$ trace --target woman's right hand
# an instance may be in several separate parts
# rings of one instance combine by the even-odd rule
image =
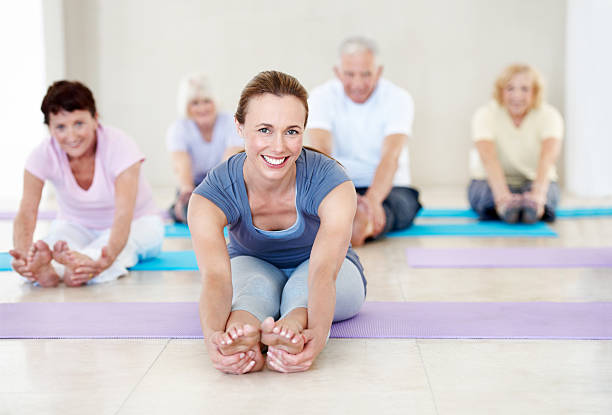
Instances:
[[[519,194],[512,193],[508,191],[503,194],[495,197],[495,208],[498,214],[502,216],[509,207],[516,205],[520,205],[522,201],[521,195]]]
[[[27,256],[19,251],[14,249],[9,251],[9,254],[14,258],[11,262],[11,266],[17,273],[31,281],[35,281],[32,272],[29,271],[27,267]]]
[[[232,355],[223,355],[220,351],[218,346],[220,345],[225,333],[220,331],[217,331],[212,334],[209,339],[205,340],[209,356],[212,362],[214,367],[224,373],[233,374],[242,374],[247,373],[252,370],[254,366],[251,362],[253,362],[256,355],[255,351],[251,350],[247,352],[243,352]]]

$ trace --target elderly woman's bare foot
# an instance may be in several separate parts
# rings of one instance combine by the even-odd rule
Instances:
[[[301,333],[304,329],[305,324],[305,319],[300,311],[298,315],[291,315],[291,313],[284,318],[274,322],[273,317],[268,317],[262,322],[261,329],[262,330],[261,339],[262,343],[269,346],[273,346],[292,354],[296,354],[302,351],[304,346],[304,339]],[[301,309],[305,312],[302,314],[306,315],[306,309]]]
[[[234,324],[228,327],[218,346],[220,351],[224,355],[231,355],[242,352],[246,352],[249,350],[259,350],[260,334],[259,330],[250,324]]]
[[[73,277],[75,274],[74,270],[80,265],[82,260],[86,260],[91,261],[92,259],[87,256],[76,251],[71,251],[66,241],[57,241],[53,248],[53,259],[59,263],[65,266],[64,277],[63,279],[66,286],[75,287],[85,284],[85,281],[74,281]]]
[[[26,261],[27,265],[26,267],[36,281],[43,287],[53,287],[58,285],[59,281],[59,277],[51,264],[52,254],[50,249],[46,242],[39,240],[33,244],[28,252]]]

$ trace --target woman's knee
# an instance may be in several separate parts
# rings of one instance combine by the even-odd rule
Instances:
[[[336,281],[336,302],[334,316],[334,321],[341,321],[355,316],[361,309],[365,300],[365,287],[361,273],[357,266],[349,260],[345,259],[339,272]]]
[[[272,304],[264,308],[268,309],[278,309],[282,290],[286,280],[282,271],[271,264],[254,257],[244,256],[232,258],[231,265],[233,292],[233,303],[240,303],[242,302],[251,303]]]

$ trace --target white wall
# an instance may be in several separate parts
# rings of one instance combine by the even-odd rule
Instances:
[[[612,49],[610,45],[612,38],[612,0],[570,0],[568,4],[567,35],[567,59],[566,108],[567,116],[566,165],[567,188],[572,192],[584,196],[605,196],[612,195],[612,134],[609,127],[612,112],[610,101],[612,94]]]
[[[45,131],[40,110],[40,102],[45,90],[45,61],[43,37],[43,23],[42,0],[25,0],[18,2],[0,2],[0,50],[2,54],[2,62],[0,66],[0,124],[2,128],[2,151],[0,151],[0,176],[2,180],[2,189],[0,193],[0,204],[14,208],[22,193],[23,167],[28,154],[40,140]]]
[[[517,61],[529,62],[539,68],[547,80],[549,101],[563,111],[565,0],[525,0],[503,1],[474,0],[420,1],[362,0],[340,1],[312,0],[299,2],[275,0],[257,2],[253,1],[65,0],[66,71],[68,78],[81,80],[93,87],[103,120],[125,130],[135,138],[148,157],[144,170],[155,186],[172,185],[173,179],[164,145],[165,130],[175,117],[175,95],[178,81],[187,72],[202,70],[209,73],[217,87],[224,108],[233,112],[240,90],[251,77],[261,70],[278,69],[294,75],[309,89],[331,77],[338,43],[349,34],[366,34],[378,40],[385,66],[386,77],[410,91],[415,99],[416,119],[411,150],[413,177],[417,184],[462,184],[468,181],[467,161],[470,119],[474,110],[489,99],[494,78],[505,65]]]

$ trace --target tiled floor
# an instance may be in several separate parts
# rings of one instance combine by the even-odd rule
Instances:
[[[496,340],[332,339],[309,373],[282,375],[266,371],[244,376],[223,375],[212,368],[201,340],[0,340],[0,414],[163,414],[170,413],[269,414],[364,413],[397,414],[612,414],[612,341]],[[368,301],[561,301],[565,302],[612,301],[612,269],[411,269],[405,262],[404,247],[557,246],[612,246],[612,217],[596,219],[559,220],[553,225],[560,238],[525,239],[489,238],[395,238],[372,243],[358,250],[369,278]],[[24,284],[12,273],[0,273],[0,302],[47,301],[196,301],[200,292],[198,272],[136,272],[113,283],[74,289],[43,289]],[[465,207],[462,189],[436,189],[422,194],[427,206]],[[565,206],[612,205],[612,199],[589,200],[565,197]],[[10,224],[0,222],[0,251],[10,248]],[[190,249],[188,240],[167,240],[165,250]]]

